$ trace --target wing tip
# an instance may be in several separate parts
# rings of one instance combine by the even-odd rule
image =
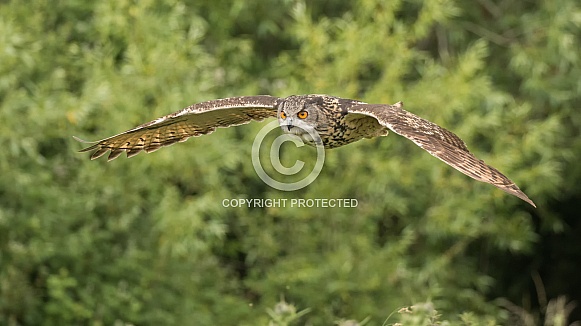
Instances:
[[[72,138],[79,142],[84,143],[92,143],[94,142],[84,140],[78,137],[73,135]]]
[[[81,153],[89,151],[95,149],[97,146],[96,142],[91,141],[87,141],[75,136],[72,136],[76,141],[87,144],[94,144],[91,146],[78,150],[79,153]]]
[[[537,208],[536,204],[513,182],[510,184],[498,184],[490,183],[493,185],[507,193],[516,197],[524,201],[529,204],[535,208]]]
[[[91,160],[95,160],[106,154],[109,150],[110,152],[107,158],[107,162],[111,161],[119,157],[124,151],[127,153],[127,157],[130,158],[138,154],[142,149],[135,151],[131,151],[123,149],[113,149],[105,147],[99,146],[99,143],[96,141],[87,141],[80,138],[76,136],[71,136],[77,141],[83,143],[93,144],[93,145],[82,149],[77,152],[82,153],[87,152],[93,150],[97,150],[91,154],[89,158]]]
[[[525,194],[521,191],[520,193],[520,197],[518,194],[517,197],[518,197],[524,201],[531,205],[535,208],[537,208],[536,204]]]

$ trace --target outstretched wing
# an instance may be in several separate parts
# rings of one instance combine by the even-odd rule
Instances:
[[[535,207],[537,206],[520,190],[516,184],[496,169],[477,158],[470,152],[463,141],[455,134],[431,122],[404,110],[402,101],[393,105],[363,104],[353,106],[348,109],[349,113],[363,114],[375,118],[382,125],[390,129],[396,133],[409,139],[432,155],[473,179],[491,184],[500,189],[525,201]]]
[[[91,159],[99,158],[107,152],[111,151],[108,157],[109,161],[115,159],[125,151],[127,152],[127,157],[132,157],[143,150],[148,153],[155,151],[162,147],[185,141],[190,137],[209,134],[219,127],[226,127],[244,124],[254,120],[258,121],[271,117],[276,117],[276,103],[279,98],[265,95],[259,96],[249,96],[235,97],[208,101],[192,105],[174,113],[159,118],[114,136],[96,142],[91,146],[81,150],[79,152],[96,151],[91,155]],[[83,141],[75,137],[79,141]]]

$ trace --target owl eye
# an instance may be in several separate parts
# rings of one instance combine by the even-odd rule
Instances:
[[[308,114],[309,113],[305,111],[301,111],[297,114],[298,118],[303,119],[307,118]]]
[[[286,119],[286,114],[282,111],[281,110],[280,115],[281,119]]]

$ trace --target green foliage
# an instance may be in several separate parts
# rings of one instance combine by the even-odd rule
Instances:
[[[396,325],[491,325],[509,323],[516,314],[525,325],[539,314],[499,304],[498,296],[518,300],[529,291],[530,274],[503,262],[519,256],[539,260],[545,236],[572,233],[571,213],[579,210],[581,136],[580,58],[581,7],[575,0],[539,1],[357,1],[206,1],[152,0],[56,1],[34,0],[0,2],[0,201],[0,325],[118,324],[207,325]],[[128,159],[88,161],[71,135],[98,140],[193,103],[216,98],[260,93],[278,95],[324,93],[376,103],[404,102],[407,109],[458,133],[476,155],[510,176],[538,205],[537,211],[493,187],[470,180],[397,135],[363,141],[327,152],[322,174],[309,187],[290,193],[274,190],[260,181],[251,164],[251,144],[264,122],[223,130],[150,154]],[[356,208],[223,207],[223,199],[354,198],[358,204]],[[561,298],[541,308],[555,326],[564,324],[571,308]],[[313,149],[290,149],[290,157],[308,161]],[[580,260],[561,261],[564,270],[578,271]],[[503,289],[502,279],[519,279]]]

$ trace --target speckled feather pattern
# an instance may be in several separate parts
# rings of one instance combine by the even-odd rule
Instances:
[[[256,96],[245,96],[214,100],[195,104],[176,112],[159,118],[119,134],[96,142],[80,152],[94,151],[90,159],[96,159],[110,151],[108,160],[115,159],[125,151],[130,158],[142,151],[152,152],[162,147],[186,140],[191,137],[209,134],[219,127],[228,127],[277,116],[282,108],[295,113],[306,108],[316,110],[317,119],[311,123],[321,138],[325,148],[337,148],[362,139],[388,135],[389,130],[409,139],[432,155],[464,174],[476,180],[488,183],[535,206],[532,200],[519,189],[517,185],[499,171],[474,156],[468,149],[465,143],[455,134],[429,121],[404,110],[401,101],[393,105],[377,104],[369,104],[359,101],[318,94],[298,95],[281,98],[266,95]]]

